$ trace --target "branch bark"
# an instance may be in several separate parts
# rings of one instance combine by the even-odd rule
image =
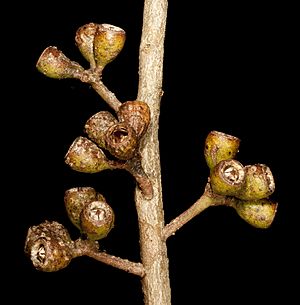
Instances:
[[[158,137],[160,106],[161,98],[163,94],[162,86],[163,72],[164,41],[165,35],[168,0],[145,0],[144,5],[143,24],[139,55],[139,77],[138,94],[137,99],[145,102],[149,105],[151,112],[151,122],[142,142],[141,147],[142,164],[145,171],[152,183],[153,187],[153,198],[150,200],[144,197],[139,188],[136,189],[135,198],[140,234],[140,242],[141,260],[145,270],[145,275],[142,279],[142,287],[144,295],[144,301],[145,305],[171,305],[171,292],[169,274],[169,267],[166,244],[163,233],[164,227],[164,216],[162,196],[161,175],[161,170],[159,154],[159,142]]]

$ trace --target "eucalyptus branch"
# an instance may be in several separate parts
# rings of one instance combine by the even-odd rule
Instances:
[[[103,195],[91,187],[75,187],[65,191],[64,200],[66,211],[70,220],[86,238],[73,241],[65,227],[55,221],[47,221],[29,228],[24,249],[36,269],[47,272],[57,271],[67,267],[74,257],[87,256],[106,264],[140,277],[143,291],[145,305],[171,305],[171,291],[169,273],[169,265],[166,242],[169,237],[199,214],[209,207],[221,205],[233,207],[241,218],[256,228],[269,228],[277,211],[277,203],[268,199],[275,189],[275,182],[270,168],[264,164],[244,165],[234,159],[239,150],[240,139],[217,131],[211,131],[206,138],[204,146],[204,156],[211,173],[202,196],[184,212],[165,225],[164,215],[158,130],[159,126],[160,104],[163,93],[162,85],[163,75],[164,45],[168,4],[168,0],[144,0],[143,23],[139,52],[139,74],[138,91],[136,100],[122,103],[116,97],[103,83],[101,79],[104,67],[116,58],[122,49],[125,41],[125,31],[115,25],[88,23],[77,29],[75,40],[82,55],[90,62],[90,68],[85,70],[80,64],[71,60],[54,46],[46,48],[37,62],[37,70],[49,77],[58,79],[73,78],[89,84],[116,113],[115,117],[108,111],[99,111],[87,120],[84,130],[88,137],[77,136],[65,156],[65,163],[75,171],[92,174],[105,170],[122,169],[132,174],[136,181],[135,202],[138,220],[141,263],[134,262],[100,251],[98,241],[106,237],[114,226],[115,214]]]
[[[93,258],[101,262],[111,266],[127,272],[138,276],[143,277],[145,272],[142,264],[129,261],[129,260],[114,256],[102,251],[98,251],[97,242],[93,242],[89,240],[78,239],[75,242],[74,256],[72,257],[87,256]]]

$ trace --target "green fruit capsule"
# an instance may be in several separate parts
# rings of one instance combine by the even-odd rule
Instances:
[[[208,135],[205,141],[204,155],[208,166],[211,169],[219,163],[220,161],[230,159],[234,159],[238,151],[240,143],[240,139],[236,137],[220,132],[216,131],[211,131]]]
[[[107,131],[105,135],[105,139],[107,150],[115,157],[121,160],[127,160],[133,157],[135,153],[139,143],[138,143],[136,134],[132,127],[125,123],[118,123],[111,126]]]
[[[273,176],[271,171],[269,167],[263,164],[256,164],[254,165],[249,165],[245,166],[245,182],[244,186],[236,197],[243,200],[253,200],[265,198],[269,196],[274,192],[275,188],[275,184]]]
[[[94,201],[84,206],[80,217],[81,223],[81,228],[82,232],[86,234],[89,239],[94,240],[98,240],[106,237],[113,227],[114,225],[115,216],[113,211],[111,207],[104,201]]]
[[[85,131],[90,139],[96,143],[99,147],[106,148],[105,135],[105,134],[108,129],[108,128],[117,123],[119,122],[117,120],[110,112],[106,111],[102,111],[95,114],[91,117],[88,120],[85,125]]]
[[[145,133],[146,132],[150,122],[150,109],[148,105],[144,102],[140,101],[127,101],[120,106],[117,115],[120,122],[125,122],[134,129],[138,138],[141,138]]]
[[[80,66],[77,62],[72,61],[67,57],[59,50],[55,46],[50,46],[45,49],[39,58],[36,66],[39,71],[48,77],[57,79],[72,78],[77,78],[84,70],[84,68]]]
[[[101,67],[103,68],[109,63],[114,60],[121,51],[125,43],[126,38],[126,34],[124,30],[116,26],[108,24],[100,24],[97,28],[95,33],[94,40],[94,56],[96,63],[97,67]]]
[[[79,229],[81,229],[80,224],[80,215],[85,205],[93,201],[97,200],[101,200],[105,201],[104,197],[100,194],[96,192],[94,188],[90,187],[75,187],[65,191],[64,200],[66,210],[69,218],[74,225]]]
[[[73,257],[73,243],[68,232],[64,227],[64,226],[54,221],[46,221],[37,226],[30,227],[27,234],[25,246],[25,252],[30,258],[35,268],[38,270],[46,272],[52,272],[57,271],[64,268],[68,266],[70,262]]]
[[[242,164],[236,160],[231,159],[229,160],[225,160],[221,161],[215,166],[211,172],[210,177],[210,182],[213,192],[220,195],[229,196],[234,196],[239,193],[245,181],[245,173],[244,168]]]
[[[92,68],[96,66],[94,56],[94,50],[93,52],[94,44],[94,38],[96,31],[96,30],[99,25],[94,23],[90,23],[82,26],[76,31],[75,40],[77,46],[84,57],[90,64]]]
[[[245,201],[241,200],[237,202],[237,203],[234,207],[240,217],[248,223],[256,228],[260,228],[264,229],[270,227],[274,219],[277,209],[278,203],[272,201],[268,199],[264,198],[259,200],[249,200]]]
[[[90,173],[96,173],[107,169],[111,169],[109,162],[104,153],[95,143],[84,137],[77,137],[72,144],[67,153],[65,157],[65,163],[69,165],[72,169],[79,172]]]

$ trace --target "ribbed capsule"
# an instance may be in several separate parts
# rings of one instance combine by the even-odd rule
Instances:
[[[272,201],[268,199],[264,198],[265,199],[256,200],[238,201],[234,207],[240,217],[248,223],[253,226],[257,228],[262,228],[262,229],[270,227],[273,221],[276,214],[278,203]]]
[[[138,147],[138,143],[136,134],[132,127],[125,123],[118,123],[111,126],[107,131],[105,135],[105,139],[107,150],[115,157],[121,160],[127,160],[133,157]]]
[[[120,122],[125,122],[133,128],[138,138],[141,138],[145,133],[146,132],[150,122],[150,109],[148,105],[144,102],[140,101],[127,101],[121,105],[118,111],[117,115]]]
[[[271,171],[269,167],[263,164],[257,164],[253,165],[248,165],[244,167],[245,171],[245,182],[244,186],[236,197],[243,200],[254,200],[259,199],[266,198],[272,194],[275,190],[275,184],[273,176]]]
[[[108,128],[117,123],[119,122],[117,120],[110,112],[106,111],[100,111],[88,119],[85,125],[85,131],[90,139],[94,141],[99,147],[106,148],[105,135],[105,134],[108,129]]]
[[[223,160],[218,163],[211,171],[210,178],[210,182],[213,192],[220,195],[229,196],[234,196],[240,192],[243,187],[245,180],[245,173],[243,165],[237,160],[230,159],[228,160]]]
[[[90,63],[91,67],[95,67],[94,50],[94,38],[96,30],[97,29],[99,25],[94,23],[89,23],[82,26],[76,31],[75,40],[76,44],[84,58]]]
[[[84,206],[93,201],[100,200],[105,202],[105,198],[99,193],[97,193],[95,189],[91,187],[75,187],[65,191],[64,200],[65,206],[67,213],[68,216],[72,223],[79,229],[81,229],[80,222],[80,215],[84,207]]]
[[[73,257],[73,242],[70,237],[68,232],[65,227],[57,222],[53,221],[46,221],[37,226],[30,227],[27,234],[25,245],[25,252],[30,258],[34,266],[38,270],[48,272],[52,272],[57,271],[66,267],[70,262]]]
[[[107,202],[98,200],[100,201],[95,201],[91,202],[84,207],[81,213],[81,226],[82,232],[86,234],[89,239],[94,240],[98,240],[106,237],[113,227],[114,225],[115,216],[113,211],[111,207],[109,206]]]
[[[211,131],[206,138],[205,143],[204,153],[207,164],[210,169],[217,165],[220,161],[230,159],[234,159],[238,151],[240,143],[240,139],[234,136],[230,135],[217,131]]]
[[[94,56],[96,63],[97,67],[101,67],[103,68],[109,63],[114,60],[121,51],[125,43],[126,38],[126,34],[124,30],[119,27],[109,24],[100,24],[97,28],[94,37]]]
[[[48,77],[53,78],[59,79],[70,78],[77,78],[80,73],[85,69],[76,62],[72,61],[67,57],[63,53],[63,52],[58,49],[54,46],[48,46],[42,53],[37,62],[36,66],[39,71]]]
[[[90,173],[96,173],[111,168],[109,162],[104,153],[95,143],[88,139],[84,137],[77,137],[72,144],[69,149],[65,157],[65,163],[69,165],[72,169],[79,172]]]

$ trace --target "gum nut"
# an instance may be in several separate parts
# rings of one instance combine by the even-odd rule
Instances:
[[[150,122],[150,109],[148,105],[144,102],[140,101],[127,101],[121,105],[118,111],[117,115],[120,122],[125,122],[133,128],[138,138],[141,138],[145,133],[146,132]]]
[[[266,198],[258,200],[249,200],[245,201],[239,200],[235,207],[235,208],[239,216],[248,223],[253,226],[257,228],[269,228],[272,223],[276,214],[278,204]]]
[[[94,23],[89,23],[82,26],[76,31],[75,40],[77,46],[81,53],[84,57],[91,65],[93,68],[95,65],[94,53],[93,49],[94,43],[94,38],[96,30],[99,25]]]
[[[106,237],[113,227],[114,223],[115,216],[113,211],[111,207],[104,201],[95,201],[86,205],[82,211],[81,216],[81,226],[82,232],[86,234],[89,239],[94,240],[98,240]]]
[[[96,143],[99,147],[106,148],[105,138],[105,134],[109,127],[119,122],[117,120],[110,112],[106,111],[102,111],[95,114],[87,120],[87,121],[85,125],[85,131],[90,139]]]
[[[271,171],[269,167],[263,164],[257,164],[253,165],[249,165],[245,166],[245,182],[244,186],[236,197],[243,200],[252,200],[266,198],[270,196],[275,190],[275,185],[274,178]]]
[[[211,169],[219,163],[220,161],[230,159],[234,159],[238,151],[240,143],[240,139],[234,136],[230,135],[217,131],[211,131],[206,138],[205,143],[204,154],[208,167]]]
[[[243,165],[237,160],[230,159],[221,161],[215,166],[211,172],[210,177],[210,182],[213,192],[220,195],[229,196],[234,196],[239,193],[245,181],[245,173]]]
[[[119,27],[113,25],[107,24],[102,24],[97,27],[96,32],[94,38],[94,56],[96,63],[97,67],[105,67],[109,63],[114,60],[121,51],[125,43],[126,38],[126,34],[124,30]]]
[[[41,55],[38,60],[36,66],[39,71],[48,77],[53,78],[59,79],[70,78],[77,78],[84,69],[76,62],[72,61],[67,57],[59,50],[55,46],[51,46],[46,48]]]
[[[132,127],[131,127],[125,123],[118,123],[113,125],[107,130],[106,135],[106,146],[109,152],[115,157],[121,160],[127,160],[133,157],[135,153],[138,146],[138,142],[137,139],[136,134]]]
[[[80,229],[80,215],[84,206],[89,203],[98,199],[97,194],[94,188],[90,187],[75,187],[65,191],[64,200],[66,210],[69,218],[74,225],[79,229]]]
[[[65,157],[65,163],[69,165],[72,169],[79,172],[90,173],[96,173],[110,168],[108,160],[103,152],[95,143],[88,139],[84,137],[77,137],[72,144],[67,153]]]
[[[52,272],[60,270],[68,266],[73,256],[73,243],[71,239],[67,230],[62,225],[57,222],[53,221],[46,221],[41,224],[37,226],[30,227],[27,234],[25,246],[25,252],[30,258],[35,268],[38,270],[46,272]]]

